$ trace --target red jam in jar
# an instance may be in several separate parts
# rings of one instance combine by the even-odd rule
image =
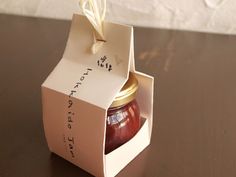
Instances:
[[[135,74],[130,73],[128,81],[125,84],[121,90],[117,95],[111,106],[109,108],[107,113],[106,128],[105,154],[107,154],[120,146],[128,141],[137,133],[140,128],[141,123],[140,112],[139,107],[135,98],[138,87],[138,82],[134,75]]]

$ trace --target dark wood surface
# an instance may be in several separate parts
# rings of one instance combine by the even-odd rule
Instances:
[[[139,28],[135,28],[135,53],[137,69],[154,76],[155,80],[154,123],[151,145],[147,148],[118,175],[118,177],[236,177],[236,171],[236,36],[209,34],[183,31]],[[64,21],[4,15],[0,15],[0,177],[89,177],[89,174],[59,157],[49,152],[44,135],[42,121],[40,85],[58,62],[62,56],[70,25],[70,21]]]

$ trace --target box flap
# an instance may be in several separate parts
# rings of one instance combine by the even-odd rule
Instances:
[[[132,27],[128,26],[105,22],[104,23],[104,28],[106,41],[101,48],[96,54],[91,54],[91,49],[94,39],[94,32],[93,28],[85,16],[75,14],[73,17],[72,24],[66,48],[62,59],[43,85],[44,86],[66,94],[73,92],[72,96],[105,109],[107,109],[116,95],[122,87],[127,79],[130,66],[130,58],[132,54],[132,39],[133,31]]]

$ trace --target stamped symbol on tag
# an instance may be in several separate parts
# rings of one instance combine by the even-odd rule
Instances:
[[[98,66],[101,66],[99,67],[104,68],[108,70],[109,72],[112,71],[112,65],[108,62],[107,61],[108,57],[107,59],[107,56],[103,55],[105,56],[102,57],[98,60],[97,61]]]

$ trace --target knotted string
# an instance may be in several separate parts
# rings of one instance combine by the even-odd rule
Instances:
[[[105,41],[103,26],[103,22],[105,18],[106,8],[106,0],[80,0],[80,3],[79,3],[83,13],[87,18],[90,22],[96,31],[97,32],[93,34],[94,38],[94,42],[91,48],[91,51],[94,55],[99,50]],[[96,34],[96,33],[100,36],[98,38]]]

